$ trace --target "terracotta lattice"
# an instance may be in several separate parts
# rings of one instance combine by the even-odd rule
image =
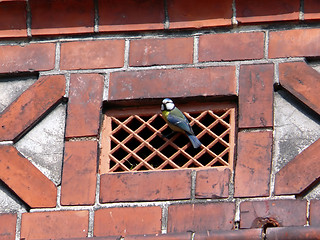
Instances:
[[[218,106],[200,104],[202,105],[182,106],[178,106],[184,113],[188,119],[195,133],[203,145],[199,149],[194,149],[186,136],[180,133],[176,133],[172,134],[171,130],[162,118],[158,108],[138,109],[131,109],[111,110],[106,112],[103,129],[105,138],[103,148],[105,153],[100,160],[106,163],[101,163],[104,168],[103,172],[120,172],[193,168],[216,167],[223,166],[232,168],[233,164],[234,133],[235,125],[235,108],[230,104],[226,104]]]

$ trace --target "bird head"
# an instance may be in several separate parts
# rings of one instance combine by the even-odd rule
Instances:
[[[174,109],[175,107],[175,106],[172,100],[168,98],[164,98],[166,99],[163,99],[161,106],[161,111],[166,111],[164,110],[169,111],[170,111]]]

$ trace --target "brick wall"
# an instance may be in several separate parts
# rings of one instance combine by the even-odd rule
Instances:
[[[0,1],[0,235],[0,239],[83,239],[90,236],[99,239],[227,239],[276,239],[289,235],[306,239],[320,234],[320,190],[319,186],[320,102],[318,95],[320,87],[320,27],[320,3],[316,0],[288,0],[256,1],[242,0],[208,1],[165,0],[161,1],[46,0],[12,1]],[[149,105],[160,107],[161,101],[165,96],[177,100],[177,104],[209,102],[213,105],[227,102],[237,105],[235,133],[231,136],[235,144],[234,163],[231,167],[193,168],[176,170],[109,173],[105,167],[108,131],[103,123],[107,109]]]

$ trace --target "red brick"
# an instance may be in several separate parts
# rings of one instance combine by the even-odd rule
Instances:
[[[125,237],[125,240],[141,240],[139,239],[146,240],[152,240],[156,239],[157,240],[188,240],[192,239],[191,237],[191,233],[171,233],[169,234],[165,234],[147,235],[143,235],[129,236]]]
[[[248,197],[269,196],[270,172],[272,156],[272,131],[265,131],[261,132],[238,132],[238,156],[236,164],[235,175],[235,197]]]
[[[278,172],[275,177],[275,195],[292,194],[299,194],[305,190],[311,185],[319,178],[320,174],[320,166],[319,157],[320,143],[320,139],[319,139],[293,159]]]
[[[251,23],[262,22],[283,21],[299,20],[300,0],[269,0],[268,3],[262,1],[242,0],[236,0],[236,18],[239,23]]]
[[[8,37],[27,37],[26,20],[26,3],[24,2],[16,2],[18,1],[10,2],[5,2],[1,1],[0,6],[0,36],[1,38]]]
[[[0,214],[0,239],[3,240],[14,240],[15,238],[16,224],[17,218],[16,214]]]
[[[99,32],[110,31],[125,31],[148,30],[153,30],[164,29],[164,5],[163,1],[153,0],[146,1],[126,0],[122,1],[112,0],[109,1],[99,0]]]
[[[109,100],[137,99],[144,98],[180,97],[201,96],[215,96],[236,95],[235,67],[231,66],[229,67],[218,67],[204,68],[200,69],[196,68],[174,69],[164,70],[133,71],[129,72],[119,72],[111,73],[109,87]]]
[[[21,233],[21,238],[30,239],[47,239],[68,238],[85,237],[87,236],[88,228],[89,216],[88,211],[56,211],[52,212],[42,212],[24,213],[22,214]]]
[[[256,240],[263,239],[262,236],[262,229],[242,229],[240,230],[219,231],[208,231],[204,233],[195,233],[195,235],[194,240]]]
[[[289,226],[304,226],[306,223],[306,217],[307,207],[306,200],[298,200],[276,200],[254,201],[242,202],[240,205],[240,228],[261,228],[264,224],[269,223],[269,225],[288,227]]]
[[[132,66],[141,66],[165,64],[191,64],[193,60],[193,38],[174,38],[170,39],[152,39],[132,40],[130,44],[130,53],[129,64]]]
[[[95,213],[94,228],[94,236],[116,236],[135,235],[143,233],[146,234],[159,234],[161,231],[161,207],[129,207],[127,208],[110,208],[97,210]]]
[[[28,128],[52,107],[56,104],[61,100],[65,93],[65,80],[64,76],[58,75],[53,76],[48,76],[42,77],[31,86],[24,92],[8,107],[0,114],[0,140],[16,140],[17,137]]]
[[[275,32],[269,32],[269,58],[294,57],[311,57],[320,55],[320,45],[318,44],[320,39],[320,29],[299,29],[295,30],[291,30]]]
[[[102,103],[104,80],[103,76],[98,74],[71,74],[69,96],[67,115],[66,130],[66,138],[72,137],[93,136],[98,136],[100,116],[101,111]]]
[[[183,232],[190,231],[195,232],[211,230],[231,230],[233,227],[235,207],[234,203],[228,202],[221,202],[219,203],[190,204],[176,205],[169,206],[168,213],[168,232]]]
[[[318,0],[304,0],[304,20],[316,20],[320,19],[320,5]]]
[[[232,33],[216,34],[204,35],[200,36],[199,41],[199,62],[210,61],[226,61],[235,60],[258,59],[262,59],[264,56],[264,32],[251,32],[249,33]]]
[[[240,67],[239,88],[239,128],[262,127],[273,127],[273,72],[274,68],[272,64],[262,64],[260,65],[244,65]]]
[[[100,194],[100,201],[104,203],[108,202],[131,201],[153,201],[158,200],[181,199],[190,199],[191,183],[191,170],[177,170],[175,171],[163,171],[145,172],[125,173],[107,174],[101,175]]]
[[[319,239],[320,233],[320,228],[318,227],[313,227],[302,226],[298,227],[287,227],[267,228],[266,231],[266,239],[270,240],[289,239],[297,239],[312,240]]]
[[[1,61],[0,69],[0,73],[5,73],[20,72],[31,71],[31,72],[35,71],[50,70],[54,68],[55,60],[55,43],[44,43],[42,44],[28,44],[23,46],[13,45],[9,46],[9,45],[0,46],[1,51],[0,52],[0,63]]]
[[[63,172],[61,188],[61,205],[93,205],[95,201],[96,182],[97,160],[97,142],[93,141],[77,141],[73,142],[65,142],[64,159]]]
[[[199,170],[197,171],[196,180],[196,189],[195,194],[196,198],[227,198],[229,195],[229,184],[231,172],[232,171],[228,168],[213,168],[211,169]]]
[[[124,63],[124,40],[99,40],[95,41],[68,42],[61,44],[61,57],[60,68],[64,70],[73,69],[82,69],[111,68],[122,67]]]
[[[168,2],[168,12],[170,25],[169,26],[170,29],[183,28],[200,28],[205,27],[226,26],[231,25],[232,11],[232,0],[221,1],[215,0],[216,1],[204,0],[198,0],[196,4],[191,0],[172,0]]]
[[[311,200],[310,203],[310,225],[313,226],[320,226],[320,214],[319,216],[320,208],[320,200]]]
[[[294,62],[290,63],[283,63],[279,65],[279,77],[280,85],[309,107],[319,114],[320,114],[320,101],[319,94],[320,84],[319,77],[320,79],[320,74],[315,70],[304,62]]]
[[[22,156],[13,146],[7,145],[2,145],[0,148],[0,179],[10,188],[26,203],[32,208],[47,207],[56,207],[56,201],[57,191],[55,185],[44,175],[27,159]]]
[[[32,35],[46,35],[59,34],[82,33],[93,32],[94,18],[94,5],[93,1],[87,0],[78,1],[76,0],[49,0],[45,1],[39,0],[30,0],[30,5],[32,16],[32,24],[31,29]]]

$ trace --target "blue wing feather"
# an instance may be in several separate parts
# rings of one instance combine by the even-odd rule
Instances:
[[[189,123],[185,117],[185,119],[175,116],[170,113],[167,117],[168,122],[173,125],[180,128],[186,132],[190,134],[194,134],[189,124]]]

